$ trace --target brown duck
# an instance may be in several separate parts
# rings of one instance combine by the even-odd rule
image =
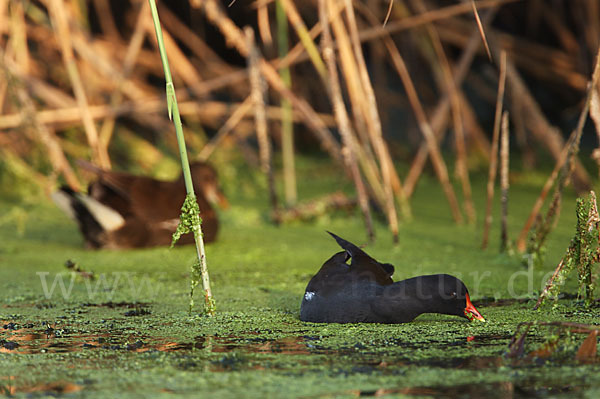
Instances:
[[[88,248],[108,248],[112,249],[125,248],[135,248],[170,245],[172,235],[179,222],[179,214],[186,195],[185,185],[183,175],[174,181],[162,181],[153,178],[100,169],[86,162],[81,162],[82,166],[96,175],[98,179],[89,184],[88,194],[78,193],[67,187],[62,187],[52,195],[54,201],[63,211],[77,222]],[[219,203],[222,207],[227,207],[227,201],[219,187],[217,173],[213,167],[204,162],[195,162],[190,165],[192,178],[201,216],[204,241],[208,243],[215,240],[219,228],[217,215],[211,204]],[[178,244],[188,244],[193,243],[192,233],[181,236]]]

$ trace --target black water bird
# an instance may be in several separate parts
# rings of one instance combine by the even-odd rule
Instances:
[[[108,248],[112,249],[148,247],[170,245],[172,235],[179,222],[179,213],[186,196],[186,190],[183,175],[173,181],[163,181],[148,177],[119,172],[104,170],[85,162],[80,162],[83,168],[95,174],[97,179],[89,184],[87,193],[78,193],[68,187],[64,186],[52,195],[54,202],[68,215],[76,221],[88,248]],[[213,167],[203,162],[194,162],[190,166],[194,189],[199,207],[204,241],[208,243],[215,240],[219,226],[217,214],[211,204],[218,203],[223,207],[227,207],[227,202],[219,187],[217,173]],[[177,244],[189,244],[194,242],[192,233],[182,236]]]
[[[457,278],[447,274],[424,275],[397,282],[390,279],[395,269],[392,265],[378,262],[355,245],[329,232],[344,250],[334,255],[324,263],[320,270],[308,283],[301,305],[300,319],[307,322],[346,323],[368,322],[377,323],[401,323],[410,322],[422,313],[436,313],[461,316],[470,320],[476,319],[482,321],[486,321],[472,304],[466,287],[462,281]]]

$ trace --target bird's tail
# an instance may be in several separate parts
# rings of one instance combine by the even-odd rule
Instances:
[[[382,268],[386,275],[391,276],[394,274],[395,269],[393,265],[387,263],[383,264],[379,262],[370,256],[356,245],[346,240],[345,240],[331,232],[327,231],[336,241],[340,247],[346,251],[353,259],[353,262],[356,257],[360,257],[363,259],[368,259],[379,265]]]
[[[111,208],[84,194],[78,193],[66,186],[62,186],[60,189],[52,194],[52,198],[55,203],[64,213],[77,222],[82,233],[90,245],[95,247],[99,245],[99,239],[101,234],[106,231],[114,231],[124,225],[125,221],[122,215]]]
[[[340,237],[335,234],[328,231],[326,232],[331,235],[336,241],[341,248],[348,252],[348,254],[352,257],[354,257],[358,255],[363,255],[368,256],[364,251],[354,244]]]

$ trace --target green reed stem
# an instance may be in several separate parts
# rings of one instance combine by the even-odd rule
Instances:
[[[205,295],[205,313],[212,316],[215,311],[215,303],[211,291],[201,227],[201,220],[199,216],[199,210],[193,186],[182,125],[167,55],[165,49],[161,27],[156,6],[155,0],[149,0],[157,41],[165,75],[167,104],[169,117],[174,122],[187,195],[180,217],[180,225],[174,235],[174,243],[180,234],[192,231],[194,235],[198,260],[192,267],[190,298],[190,313],[193,306],[193,297],[194,289],[199,283],[198,275],[200,275]]]

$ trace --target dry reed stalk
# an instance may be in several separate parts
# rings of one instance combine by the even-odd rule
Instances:
[[[166,30],[163,30],[164,40],[167,52],[167,56],[172,60],[173,67],[176,73],[183,82],[193,90],[203,80],[197,68],[193,65],[174,39]],[[153,27],[151,23],[146,23],[147,36],[152,37]],[[157,46],[156,38],[152,39],[153,45]]]
[[[474,0],[471,0],[471,3],[473,12],[484,46],[486,52],[489,60],[492,61],[492,57],[488,43],[486,37],[484,28],[479,16],[479,11],[478,13],[477,7]]]
[[[462,104],[457,93],[451,96],[451,106],[454,111],[453,115],[454,127],[455,145],[457,156],[456,166],[458,175],[460,179],[462,187],[464,200],[464,208],[468,223],[474,225],[476,222],[476,213],[472,198],[472,191],[469,176],[465,138],[464,126],[462,120]]]
[[[326,80],[329,84],[328,87],[343,143],[343,158],[347,168],[351,173],[357,192],[359,205],[361,209],[367,232],[367,237],[371,242],[374,238],[374,233],[370,209],[366,192],[356,161],[355,152],[356,142],[352,135],[350,123],[343,100],[340,86],[335,57],[335,53],[333,49],[331,33],[329,29],[328,16],[328,11],[330,4],[328,0],[319,0],[318,4],[319,8],[319,17],[323,31],[322,40],[323,56],[327,65],[329,76]]]
[[[251,110],[253,105],[253,97],[249,96],[234,110],[224,124],[219,129],[210,141],[203,147],[198,156],[198,160],[207,161],[217,147],[223,142],[226,137]]]
[[[293,119],[293,113],[291,103],[286,99],[281,99],[282,116],[281,131],[281,142],[283,166],[284,194],[285,194],[286,206],[291,207],[297,202],[297,190],[295,165]],[[289,48],[288,38],[289,34],[288,26],[285,11],[280,1],[276,1],[277,41],[277,52],[279,57],[283,58],[288,54]],[[292,88],[292,78],[289,66],[278,69],[282,80],[288,88]]]
[[[4,104],[7,92],[8,84],[6,81],[0,81],[0,110],[4,109]]]
[[[580,49],[578,40],[566,25],[550,7],[542,7],[541,13],[544,20],[549,26],[560,42],[566,52],[576,56]]]
[[[136,86],[148,88],[150,93],[154,94],[155,87],[148,84],[146,80],[151,75],[159,75],[160,71],[160,63],[157,62],[155,52],[148,49],[142,48],[136,63],[136,74],[130,77],[129,81],[135,82]],[[114,59],[114,65],[113,69],[118,70],[116,66],[120,66],[123,62],[128,46],[121,42],[113,43],[105,41],[101,39],[93,40],[93,45],[94,51],[102,52],[106,57],[110,57]],[[86,45],[89,43],[85,40]],[[80,49],[75,50],[79,52]],[[90,67],[97,67],[93,65]]]
[[[492,144],[490,155],[490,162],[488,175],[486,209],[483,230],[482,249],[486,249],[488,244],[489,231],[492,221],[492,205],[494,194],[494,188],[497,170],[498,145],[501,123],[501,118],[504,98],[506,78],[506,54],[503,50],[500,54],[500,67],[495,115],[493,131]]]
[[[34,134],[33,139],[39,141],[47,149],[50,162],[53,168],[56,173],[62,173],[68,185],[75,190],[79,190],[82,187],[66,158],[57,138],[51,130],[37,119],[36,114],[35,104],[27,91],[17,79],[17,74],[12,71],[18,71],[19,66],[7,57],[4,52],[0,49],[0,60],[2,69],[8,85],[8,90],[12,91],[16,94],[13,96],[22,115],[23,126],[28,127]]]
[[[259,61],[261,56],[254,40],[254,32],[250,27],[246,27],[244,32],[247,39],[247,46],[250,50],[248,56],[249,79],[251,87],[251,95],[255,119],[257,139],[259,144],[259,152],[262,171],[267,179],[269,194],[269,198],[274,222],[279,225],[278,207],[278,203],[275,185],[271,157],[272,159],[272,153],[265,110],[265,97],[266,85],[260,73],[259,66]]]
[[[425,24],[472,12],[471,6],[466,3],[443,8],[412,17],[407,17],[389,24],[384,28],[380,26],[379,22],[372,27],[364,30],[360,32],[359,37],[361,43],[379,39],[380,37],[406,30],[415,28]],[[276,67],[288,66],[309,59],[309,57],[304,51],[304,46],[299,43],[293,48],[285,59],[274,61]],[[479,10],[491,8],[520,0],[485,0],[477,3]],[[313,40],[321,31],[320,23],[316,23],[309,33],[309,37]],[[338,14],[343,8],[343,2],[336,2],[336,7],[330,18],[330,22],[334,18],[338,18]],[[365,9],[360,2],[354,5],[359,9]],[[241,78],[241,74],[236,76],[237,80]],[[333,47],[336,48],[335,42]]]
[[[115,107],[105,105],[89,106],[90,112],[93,119],[97,119],[129,115],[133,117],[140,116],[148,118],[155,114],[159,113],[166,103],[163,99],[153,98],[142,101],[134,102],[124,102]],[[214,101],[207,101],[200,103],[196,101],[188,101],[179,103],[181,115],[196,115],[208,123],[213,120],[213,125],[221,124],[221,117],[229,114],[238,107],[240,103],[226,103]],[[36,115],[40,122],[47,125],[75,125],[81,120],[81,110],[76,106],[38,111]],[[19,112],[4,115],[0,115],[0,130],[15,128],[23,123],[22,116]],[[282,120],[282,112],[280,107],[268,106],[266,112],[269,119]],[[329,114],[317,113],[324,126],[335,126],[335,119]],[[302,117],[294,115],[294,121],[301,122]]]
[[[504,111],[502,118],[501,138],[500,155],[500,175],[501,197],[501,235],[500,252],[505,252],[509,249],[508,238],[508,208],[509,176],[509,131],[508,126],[509,122],[508,111]]]
[[[510,106],[511,112],[511,119],[513,122],[516,141],[522,156],[522,161],[525,169],[533,169],[535,164],[535,154],[528,142],[527,133],[524,121],[523,110],[515,106],[511,102]]]
[[[13,52],[15,61],[19,66],[21,73],[28,74],[30,70],[30,58],[29,49],[27,43],[27,34],[25,18],[23,6],[22,2],[13,2],[10,7],[10,42]]]
[[[272,47],[273,39],[271,34],[271,30],[269,18],[268,3],[261,3],[257,5],[257,21],[261,40],[265,46],[268,48]]]
[[[462,216],[460,212],[454,191],[450,183],[446,166],[436,141],[435,135],[428,121],[407,68],[400,54],[395,48],[390,53],[393,64],[403,83],[410,103],[428,147],[436,173],[449,203],[453,217],[457,223],[462,222]],[[386,41],[386,45],[395,47],[391,41]]]
[[[329,20],[335,34],[339,51],[340,66],[345,80],[348,96],[351,106],[356,132],[362,141],[362,145],[357,146],[359,153],[358,155],[362,165],[371,170],[366,175],[370,185],[381,185],[381,180],[379,171],[371,148],[369,144],[369,138],[366,117],[365,94],[359,74],[358,67],[349,37],[342,17],[338,18],[332,18],[330,16]],[[382,208],[385,208],[384,196],[377,196],[375,199]],[[333,9],[334,4],[328,3],[329,9]],[[344,4],[344,2],[338,2],[335,4]],[[331,44],[335,46],[336,42]],[[326,80],[324,83],[329,84]]]
[[[329,20],[334,29],[338,42],[338,47],[340,51],[340,62],[349,95],[348,96],[352,107],[354,119],[362,143],[355,146],[354,150],[368,183],[366,187],[370,195],[383,210],[387,212],[386,203],[386,195],[379,168],[376,163],[370,144],[372,135],[368,134],[366,118],[367,108],[365,105],[366,94],[364,92],[354,56],[354,52],[345,27],[340,18],[331,18],[331,14]],[[329,8],[330,12],[334,8],[334,4],[329,3]],[[338,2],[335,4],[343,4],[343,2]],[[324,84],[329,84],[326,80]]]
[[[151,23],[149,9],[149,2],[143,1],[141,6],[133,33],[129,42],[123,63],[120,79],[115,85],[119,86],[123,85],[124,80],[128,78],[132,71],[143,44],[146,30],[146,25]],[[100,142],[107,150],[110,143],[114,129],[116,119],[113,117],[108,117],[103,122],[100,129]],[[109,101],[110,107],[115,107],[123,101],[123,95],[121,90],[116,90],[111,93]]]
[[[72,47],[70,31],[67,18],[64,8],[64,3],[60,0],[45,0],[44,2],[48,8],[55,31],[56,39],[60,45],[64,65],[68,73],[71,84],[79,107],[81,111],[81,115],[88,142],[92,150],[94,161],[101,167],[105,169],[110,169],[110,159],[107,152],[99,144],[98,134],[90,112],[86,94],[75,60]]]
[[[465,3],[436,10],[412,17],[408,17],[389,25],[384,28],[378,26],[360,31],[359,38],[362,43],[378,39],[383,36],[414,28],[424,24],[472,12],[471,6]],[[274,66],[279,67],[288,66],[305,60],[309,58],[304,52],[304,46],[299,43],[293,48],[285,59],[274,61]],[[238,83],[244,79],[244,74],[239,72],[225,79],[217,79],[213,82],[207,82],[212,91],[225,85]],[[480,10],[486,9],[513,2],[519,0],[486,0],[477,3]],[[321,28],[318,22],[311,30],[308,35],[312,41],[320,32]],[[343,7],[343,2],[336,2],[336,6],[335,10],[330,17],[330,21],[338,17],[337,15]],[[359,9],[364,9],[359,2],[354,5]]]
[[[344,76],[353,115],[355,128],[360,144],[356,146],[356,154],[367,181],[367,189],[371,197],[389,218],[388,208],[386,204],[386,194],[379,167],[375,159],[371,145],[372,130],[367,127],[367,118],[368,110],[366,104],[366,94],[363,88],[352,46],[342,17],[334,18],[330,15],[329,19],[338,41],[337,46],[340,53],[340,65]],[[333,10],[335,5],[341,5],[345,7],[345,3],[341,1],[334,4],[329,3],[329,11]],[[337,43],[331,43],[334,48]]]
[[[412,218],[412,214],[407,195],[396,170],[393,165],[387,144],[383,139],[382,134],[377,134],[377,129],[369,129],[369,137],[378,154],[382,168],[384,163],[390,174],[392,191],[395,195],[400,210],[404,219],[408,220]],[[356,3],[355,5],[360,12],[374,25],[378,24],[377,18],[370,9],[365,7],[362,3]],[[399,54],[397,49],[392,39],[389,35],[385,35],[383,39],[388,52]],[[353,37],[354,46],[357,47],[360,40],[359,34],[355,33]],[[380,203],[385,205],[385,191],[380,196]],[[369,112],[373,112],[370,108]],[[364,75],[364,68],[362,72]]]
[[[360,34],[360,38],[361,42],[373,40],[389,34],[411,29],[430,23],[451,18],[472,12],[472,6],[464,1],[463,3],[458,4],[429,11],[423,14],[411,17],[404,18],[400,20],[388,23],[385,27],[377,26],[363,30]],[[493,8],[510,3],[519,1],[521,0],[482,0],[477,3],[478,9],[481,10]]]
[[[450,7],[444,11],[438,11],[438,10],[414,17],[408,17],[401,20],[394,28],[393,32],[398,32],[420,26],[426,23],[434,22],[442,19],[471,12],[470,6],[459,5]],[[194,87],[196,94],[206,93],[241,83],[247,78],[245,71],[235,71],[225,76],[221,76],[205,81],[198,87]],[[291,49],[288,55],[283,59],[274,60],[271,64],[277,68],[289,66],[309,59],[302,43],[299,43]],[[359,36],[361,43],[373,40],[378,40],[380,36],[388,35],[387,30],[379,27],[365,30],[360,33]],[[495,6],[519,0],[489,0],[478,4],[479,10],[496,7]],[[231,44],[237,47],[239,42],[234,38],[235,34],[233,32],[235,25],[222,22],[221,28],[226,30],[225,36],[235,40]],[[321,30],[320,24],[318,23],[313,26],[309,32],[309,37],[312,41],[320,34]],[[337,18],[339,13],[343,8],[343,2],[337,2],[336,7],[331,14],[330,19]],[[201,2],[192,2],[192,6],[197,7],[201,7],[205,5]],[[209,3],[209,9],[213,10],[214,3]],[[213,16],[218,18],[216,11]],[[360,2],[355,5],[360,8]],[[217,18],[214,22],[221,21]]]
[[[432,24],[427,24],[426,27],[432,42],[443,76],[444,88],[450,100],[454,130],[455,146],[457,156],[456,165],[457,174],[460,179],[463,191],[465,213],[469,224],[475,224],[476,218],[475,208],[473,204],[471,188],[468,171],[464,126],[462,121],[461,100],[457,89],[449,62],[442,45],[440,37]],[[427,11],[423,0],[415,1],[416,8],[421,12]],[[483,31],[478,14],[476,14],[479,28],[482,33]]]
[[[356,155],[362,171],[367,182],[367,189],[371,198],[380,206],[385,202],[385,194],[379,169],[373,157],[372,153],[368,153],[366,146],[358,144],[355,149],[357,150]]]
[[[387,24],[391,15],[393,6],[394,0],[389,0],[388,8],[386,14],[386,15],[382,24],[382,25],[384,28]]]
[[[369,62],[374,89],[378,96],[378,100],[387,106],[380,108],[380,117],[385,127],[390,121],[390,110],[394,109],[397,105],[388,97],[389,91],[389,80],[387,74],[386,55],[386,51],[382,43],[374,41],[368,44]],[[367,9],[378,21],[385,17],[384,4],[377,0],[368,0],[362,4],[363,8]],[[355,6],[358,12],[363,13],[361,7]],[[388,11],[391,12],[391,7]],[[390,1],[390,4],[394,3]]]
[[[287,98],[301,115],[303,120],[309,128],[311,128],[321,142],[321,146],[328,152],[333,159],[341,163],[340,149],[339,145],[325,125],[323,121],[308,103],[307,101],[294,95],[286,86],[272,65],[261,59],[259,65],[262,74],[269,83],[272,88],[279,93],[282,97]],[[217,1],[213,0],[206,0],[201,3],[202,9],[210,22],[217,26],[230,45],[234,46],[241,55],[247,56],[249,50],[243,38],[243,34],[240,30],[223,12],[221,7]]]
[[[587,86],[585,101],[584,106],[579,116],[578,121],[576,128],[577,136],[578,143],[580,140],[590,107],[595,93],[597,94],[597,90],[600,90],[600,45],[598,45],[596,49],[595,63],[594,68],[591,79],[588,83]]]
[[[355,58],[366,101],[363,104],[368,130],[380,164],[385,196],[385,207],[389,225],[392,233],[394,242],[398,243],[398,218],[394,202],[394,196],[392,184],[392,170],[395,170],[387,144],[383,138],[381,122],[379,115],[375,93],[370,78],[359,38],[358,28],[352,4],[352,0],[345,0],[346,9],[346,13]],[[403,192],[400,184],[400,194],[398,198],[404,208],[403,212],[406,218],[410,217],[410,209]]]
[[[365,95],[363,86],[358,71],[358,67],[347,30],[343,18],[334,18],[330,23],[334,33],[339,53],[340,66],[343,73],[354,120],[357,129],[363,140],[363,147],[369,148],[366,152],[368,155],[371,148],[364,145],[368,140],[364,134],[367,130],[367,125],[365,111]],[[331,8],[332,4],[327,4]]]
[[[585,34],[585,38],[590,52],[594,52],[600,45],[600,4],[596,1],[588,1],[584,3],[587,7],[587,10],[585,10],[588,20],[585,24],[586,29],[584,30]]]
[[[205,63],[205,67],[214,75],[220,76],[234,72],[240,72],[247,79],[247,70],[234,67],[226,62],[195,32],[191,29],[163,3],[159,4],[159,10],[161,17],[161,21],[164,25],[174,37],[183,43],[188,47],[192,54]],[[199,88],[194,89],[196,93],[203,91]],[[236,89],[235,85],[230,89]],[[205,83],[201,81],[200,85]]]
[[[318,73],[323,79],[327,74],[327,70],[318,50],[316,45],[310,35],[307,28],[297,10],[294,3],[290,0],[279,0],[289,20],[296,32]]]
[[[500,47],[507,51],[514,63],[534,76],[554,83],[558,81],[578,90],[584,90],[587,82],[587,77],[579,71],[579,66],[573,56],[555,48],[534,42],[489,28],[488,29],[488,40],[491,46],[492,36]],[[462,48],[468,39],[471,25],[457,19],[440,21],[438,28],[441,38],[446,42]],[[492,53],[496,52],[492,48]],[[548,62],[549,58],[553,62]]]
[[[113,13],[110,6],[110,2],[103,0],[93,0],[93,5],[96,11],[97,17],[102,31],[105,36],[111,41],[120,41],[120,35],[117,27],[113,18]]]
[[[514,62],[521,67],[539,65],[545,62],[550,58],[553,60],[551,65],[547,65],[547,69],[557,71],[564,70],[563,74],[567,75],[578,72],[578,62],[570,54],[559,48],[537,42],[502,31],[500,31],[492,27],[487,27],[488,36],[493,36],[495,41],[506,51]],[[463,19],[455,18],[443,20],[439,22],[440,31],[444,32],[443,39],[458,44],[463,41],[470,31],[471,23]],[[536,74],[534,70],[532,69],[532,73]],[[585,75],[581,75],[585,79]]]
[[[0,0],[0,33],[7,33],[9,28],[9,23],[7,23],[7,19],[8,21],[7,15],[9,0]]]
[[[544,234],[541,239],[543,241],[549,232],[556,214],[560,209],[560,201],[563,190],[574,171],[576,157],[579,149],[579,145],[585,122],[592,103],[593,93],[599,83],[600,77],[600,46],[595,59],[595,65],[591,80],[588,84],[588,88],[584,105],[579,117],[577,125],[571,134],[565,146],[560,153],[554,169],[551,175],[547,180],[520,234],[517,244],[518,251],[524,251],[526,248],[526,238],[533,222],[537,218],[548,192],[557,178],[558,180],[554,195],[551,204],[544,220],[544,224],[539,228]]]
[[[302,42],[300,41],[291,49],[285,57],[273,60],[273,66],[277,68],[284,68],[309,59],[309,57]],[[314,42],[315,40],[322,32],[321,24],[318,20],[308,33],[309,37]],[[334,19],[339,17],[339,15],[344,8],[343,2],[338,2],[334,8],[335,9],[330,10],[329,23]]]
[[[392,53],[392,61],[402,81],[419,125],[421,131],[427,144],[431,159],[438,178],[441,184],[448,201],[454,220],[458,223],[462,223],[462,217],[455,194],[449,179],[447,168],[440,151],[433,129],[429,123],[409,73],[403,60],[399,53],[395,54]]]
[[[74,98],[58,88],[49,84],[45,81],[29,75],[17,74],[20,80],[26,80],[29,89],[32,93],[34,97],[38,98],[41,102],[45,104],[50,108],[63,108],[76,106],[76,101]]]
[[[90,85],[108,91],[115,90],[114,82],[120,82],[122,83],[115,88],[121,90],[128,98],[135,100],[145,97],[147,92],[137,85],[137,81],[128,79],[123,76],[120,70],[114,63],[112,58],[112,54],[100,51],[91,45],[88,39],[84,36],[83,32],[74,30],[71,36],[71,41],[73,48],[82,59],[80,63],[82,70],[89,67],[88,72],[96,72],[98,76],[97,80]],[[91,80],[90,73],[88,73],[88,80]]]
[[[456,87],[460,87],[467,74],[471,64],[476,54],[480,41],[477,35],[477,31],[473,31],[468,43],[464,48],[454,73],[454,80]],[[410,199],[422,172],[429,152],[427,143],[422,143],[418,150],[405,179],[404,188],[406,194]],[[443,137],[444,129],[447,123],[448,113],[450,109],[450,99],[446,93],[433,111],[432,123],[438,142]],[[485,26],[492,20],[496,13],[496,8],[488,11],[483,19],[483,22]],[[467,103],[463,101],[465,108]]]
[[[76,0],[66,0],[65,2],[71,11],[72,19],[73,23],[82,27],[87,30],[90,30],[90,22],[88,18],[89,16],[88,10],[88,6],[86,3]]]
[[[473,146],[478,150],[480,155],[486,160],[489,161],[489,157],[491,149],[491,144],[483,128],[478,121],[476,114],[473,108],[465,97],[463,92],[459,92],[462,113],[461,116]]]
[[[10,23],[5,22],[6,19],[8,19],[5,13],[8,11],[8,0],[0,0],[0,33],[2,33],[10,28]],[[8,83],[6,79],[0,81],[0,110],[3,110],[8,88]],[[11,45],[4,53],[4,56],[12,56],[14,49]],[[0,50],[2,47],[0,45]]]
[[[511,93],[511,97],[514,102],[518,103],[523,110],[523,116],[525,116],[525,124],[529,131],[533,133],[533,137],[541,144],[545,146],[557,162],[564,146],[564,141],[559,130],[555,127],[551,125],[543,114],[539,105],[534,98],[520,76],[512,62],[508,61],[506,70],[508,87]],[[575,188],[578,192],[587,191],[591,185],[589,176],[585,169],[579,160],[575,160],[575,174],[573,175]],[[492,40],[490,41],[493,51],[498,51],[497,45]]]
[[[212,92],[227,88],[231,88],[236,91],[236,87],[243,87],[244,82],[248,79],[247,73],[248,72],[242,69],[238,69],[231,72],[208,79],[198,83],[193,88],[194,93],[200,97],[208,95]]]

